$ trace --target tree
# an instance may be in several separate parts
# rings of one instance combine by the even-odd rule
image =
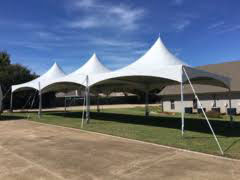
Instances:
[[[22,65],[18,64],[11,64],[10,55],[6,52],[1,52],[0,50],[0,86],[1,84],[3,94],[5,95],[7,94],[3,102],[3,106],[6,108],[7,107],[9,107],[10,98],[10,94],[9,92],[12,85],[16,84],[20,84],[34,79],[38,77],[37,76],[35,73],[33,73],[27,68]],[[15,101],[16,101],[20,103],[20,107],[22,102],[23,105],[23,101],[22,100],[24,95],[20,95],[16,97],[15,96]]]
[[[10,60],[10,56],[7,52],[3,51],[1,52],[0,50],[0,66],[4,66],[8,65],[6,66],[10,65],[11,61]]]

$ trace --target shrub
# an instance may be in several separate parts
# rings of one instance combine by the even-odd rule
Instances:
[[[210,111],[206,112],[207,117],[212,118],[221,118],[221,114],[219,112],[213,111]],[[203,113],[201,113],[201,116],[204,117]]]

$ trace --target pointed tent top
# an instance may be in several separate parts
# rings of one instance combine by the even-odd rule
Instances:
[[[61,67],[55,62],[51,67],[49,70],[39,77],[40,78],[50,77],[49,78],[61,77],[65,76],[65,74]]]
[[[134,62],[125,68],[132,68],[142,70],[140,69],[145,69],[148,67],[163,67],[171,65],[188,65],[182,61],[175,56],[167,49],[159,36],[155,43],[153,45],[144,55]]]
[[[97,53],[93,53],[93,54],[89,60],[81,67],[72,73],[73,74],[80,74],[85,75],[94,74],[110,72],[110,70],[102,64],[96,54]]]
[[[22,84],[14,85],[12,87],[12,92],[13,92],[19,89],[25,89],[29,88],[38,89],[39,87],[39,83],[41,84],[41,88],[42,88],[47,85],[47,84],[53,80],[60,78],[65,76],[65,74],[58,64],[55,62],[48,71],[43,74],[39,77],[33,80]]]

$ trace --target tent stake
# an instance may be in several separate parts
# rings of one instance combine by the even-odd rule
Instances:
[[[184,67],[183,66],[183,70],[191,87],[196,99],[197,99],[198,102],[205,118],[207,122],[214,137],[216,142],[217,142],[217,144],[222,155],[224,155],[224,153],[217,138],[213,129],[208,119],[208,117],[207,117],[205,112],[199,99],[192,84],[188,75]]]

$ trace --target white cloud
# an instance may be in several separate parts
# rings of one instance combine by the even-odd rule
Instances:
[[[30,48],[31,49],[45,51],[49,51],[52,49],[50,48],[45,46],[44,44],[36,43],[28,41],[12,41],[7,43],[11,44],[9,45],[20,47]]]
[[[69,26],[73,28],[83,28],[81,29],[95,28],[101,26],[102,22],[97,19],[94,17],[87,17],[83,19],[78,21],[74,21],[69,23]]]
[[[194,21],[200,17],[200,16],[194,13],[177,13],[177,15],[173,20],[172,27],[178,32],[184,31],[187,27],[188,27],[194,22],[196,22]]]
[[[172,3],[174,5],[182,5],[184,1],[185,0],[173,0]]]
[[[223,33],[235,31],[240,30],[240,25],[236,24],[238,25],[232,25],[228,24],[223,21],[219,21],[219,22],[214,23],[208,26],[208,29],[220,34]]]
[[[100,5],[99,1],[93,0],[78,0],[80,1],[75,1],[74,6],[74,10],[81,12],[83,17],[82,18],[78,18],[67,24],[71,27],[76,28],[80,28],[84,29],[89,28],[95,28],[104,27],[117,28],[125,30],[131,30],[135,29],[139,26],[139,22],[144,16],[146,12],[143,8],[132,8],[131,6],[124,4],[119,5],[115,5],[107,3],[101,3]]]
[[[96,37],[92,37],[87,40],[92,44],[94,44],[104,46],[118,47],[122,47],[127,48],[125,47],[136,48],[141,48],[147,46],[145,45],[147,44],[136,41],[119,40],[118,38],[118,40],[110,39]]]
[[[209,26],[208,25],[208,29],[214,29],[224,25],[226,23],[223,21],[218,22],[214,23]]]
[[[75,5],[78,7],[89,8],[96,7],[96,3],[95,0],[80,0],[76,2],[75,1]]]
[[[39,31],[35,33],[36,35],[42,39],[47,40],[61,40],[61,38],[53,33],[44,31]]]
[[[235,31],[240,30],[240,25],[234,25],[232,26],[227,26],[223,28],[219,31],[216,33],[223,33]]]
[[[180,31],[182,31],[191,24],[191,21],[189,19],[185,19],[185,20],[180,21],[174,24],[173,25],[175,29],[179,32]]]

